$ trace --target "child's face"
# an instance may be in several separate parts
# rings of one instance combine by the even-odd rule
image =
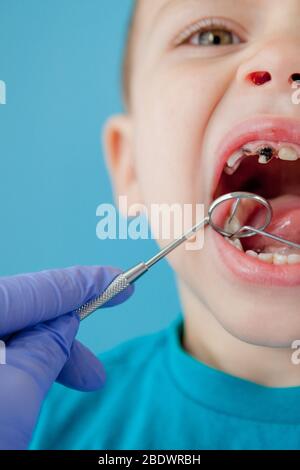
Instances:
[[[282,203],[277,197],[288,194],[300,195],[300,162],[275,159],[267,165],[258,165],[256,156],[249,157],[232,176],[221,176],[220,165],[224,166],[224,157],[242,146],[253,141],[272,142],[277,151],[282,145],[277,142],[300,143],[300,107],[292,102],[293,91],[289,78],[300,71],[300,4],[298,0],[287,0],[283,3],[279,0],[144,0],[140,8],[135,43],[135,64],[132,76],[132,111],[130,115],[112,119],[107,127],[107,144],[110,166],[117,193],[129,195],[129,203],[141,202],[150,208],[151,203],[204,203],[206,209],[215,196],[234,190],[251,190],[274,201],[278,233],[299,242],[300,199],[288,198]],[[205,233],[204,249],[188,252],[183,244],[168,258],[177,273],[181,285],[199,309],[208,309],[223,326],[236,337],[255,344],[272,345],[288,345],[300,336],[300,264],[288,265],[270,264],[241,252],[209,228]],[[204,26],[205,33],[197,32],[196,28],[182,44],[176,44],[176,40],[190,25],[204,18],[214,18],[213,26]],[[266,70],[272,78],[260,87],[251,80],[249,73]],[[266,252],[274,250],[264,240],[256,245]],[[168,241],[159,241],[161,246],[167,245]],[[221,44],[210,45],[212,40]],[[249,238],[247,249],[252,247]],[[216,187],[222,180],[222,186]]]

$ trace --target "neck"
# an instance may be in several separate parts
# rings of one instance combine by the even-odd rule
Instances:
[[[178,284],[181,297],[181,303],[185,319],[182,342],[185,350],[198,360],[210,366],[232,375],[263,385],[271,387],[287,387],[300,385],[300,366],[293,364],[291,360],[292,352],[291,348],[273,348],[253,345],[240,340],[229,333],[218,323],[213,314],[181,280]]]

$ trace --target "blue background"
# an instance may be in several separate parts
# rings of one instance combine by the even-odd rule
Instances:
[[[0,105],[0,179],[1,213],[1,253],[0,276],[77,265],[113,265],[126,269],[156,253],[157,247],[154,241],[109,240],[101,241],[96,237],[96,208],[100,203],[114,202],[101,146],[101,129],[106,119],[112,114],[122,110],[120,82],[120,67],[126,29],[132,0],[0,0],[0,79],[5,81],[7,88],[7,105]],[[137,282],[135,295],[123,305],[99,311],[81,325],[79,336],[94,352],[101,352],[126,339],[163,328],[178,314],[180,308],[173,273],[165,260]]]

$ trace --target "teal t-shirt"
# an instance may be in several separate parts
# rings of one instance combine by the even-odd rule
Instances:
[[[178,449],[187,450],[222,449],[300,449],[300,387],[278,388],[264,387],[219,371],[198,361],[183,349],[181,341],[183,319],[180,314],[167,328],[159,332],[127,341],[99,356],[105,366],[107,377],[106,384],[100,391],[88,393],[77,392],[56,384],[52,388],[44,404],[32,442],[31,449],[148,450]]]

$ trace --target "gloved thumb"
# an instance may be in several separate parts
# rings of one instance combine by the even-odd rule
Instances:
[[[99,359],[85,346],[77,340],[75,340],[72,346],[70,356],[60,373],[57,379],[57,382],[76,390],[88,392],[89,391],[95,391],[102,387],[105,381],[105,371],[103,366]]]

